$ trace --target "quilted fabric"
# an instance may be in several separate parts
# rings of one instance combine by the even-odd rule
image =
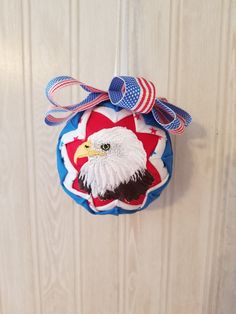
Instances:
[[[152,114],[135,113],[112,105],[110,101],[107,101],[87,111],[78,113],[69,121],[60,134],[57,149],[57,162],[61,185],[66,192],[79,204],[94,214],[111,214],[116,215],[136,212],[144,209],[154,200],[159,197],[160,193],[166,186],[171,178],[173,157],[169,133],[157,125]]]

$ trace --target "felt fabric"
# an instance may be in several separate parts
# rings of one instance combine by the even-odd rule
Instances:
[[[158,197],[169,181],[172,173],[172,162],[173,156],[169,134],[162,128],[158,127],[152,114],[135,113],[115,106],[107,101],[85,112],[79,112],[69,121],[60,134],[57,149],[57,162],[61,185],[66,192],[78,203],[94,214],[111,214],[116,215],[136,212],[145,208]]]

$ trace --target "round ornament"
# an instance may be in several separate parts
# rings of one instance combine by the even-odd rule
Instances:
[[[57,150],[57,158],[60,181],[65,191],[78,203],[94,214],[112,214],[131,213],[146,208],[148,204],[157,198],[168,183],[171,176],[172,166],[172,153],[170,137],[166,131],[157,126],[152,115],[144,115],[116,107],[109,102],[105,102],[101,105],[74,116],[62,131],[60,135]]]
[[[81,205],[91,213],[100,215],[109,214],[117,215],[136,212],[145,209],[148,205],[159,197],[162,191],[167,185],[171,177],[173,156],[169,133],[181,134],[191,121],[190,115],[183,110],[171,104],[165,99],[156,98],[156,91],[153,83],[141,78],[119,76],[112,79],[108,92],[102,91],[80,82],[70,77],[63,76],[51,80],[46,89],[46,95],[53,106],[47,113],[45,121],[48,125],[56,125],[66,121],[66,125],[60,134],[57,147],[57,164],[61,184],[66,193],[77,203]],[[66,106],[60,105],[53,99],[53,95],[57,90],[73,84],[78,84],[90,94],[78,104]]]

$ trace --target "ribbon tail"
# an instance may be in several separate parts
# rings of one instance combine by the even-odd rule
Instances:
[[[76,113],[75,111],[70,112],[70,111],[62,109],[51,109],[47,111],[46,115],[45,120],[44,120],[46,124],[50,126],[54,126],[59,125],[67,121],[73,117]],[[62,115],[61,117],[59,116]]]
[[[92,108],[102,102],[108,100],[108,95],[104,93],[100,93],[96,92],[97,93],[90,93],[84,100],[77,104],[61,107],[63,106],[57,106],[53,107],[53,106],[47,111],[45,119],[45,123],[50,126],[55,126],[63,123],[70,119],[78,112],[84,111]]]

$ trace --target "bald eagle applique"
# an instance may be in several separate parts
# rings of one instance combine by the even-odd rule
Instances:
[[[103,200],[112,200],[117,199],[123,201],[130,201],[138,199],[138,197],[146,192],[154,180],[153,176],[149,172],[146,168],[147,156],[142,143],[132,131],[124,127],[118,127],[103,129],[89,136],[87,141],[80,145],[77,149],[74,156],[74,161],[76,164],[78,158],[88,157],[88,161],[81,167],[78,177],[79,185],[81,189],[92,194],[93,197],[98,197]]]
[[[62,133],[58,144],[58,167],[66,170],[60,171],[62,184],[64,188],[76,201],[84,206],[92,213],[116,213],[132,212],[143,209],[155,198],[160,194],[162,188],[169,182],[172,158],[172,152],[167,133],[151,123],[149,124],[145,121],[143,115],[122,109],[115,108],[111,103],[107,102],[90,110],[85,111],[82,115],[73,118]],[[167,157],[168,163],[164,162]]]

